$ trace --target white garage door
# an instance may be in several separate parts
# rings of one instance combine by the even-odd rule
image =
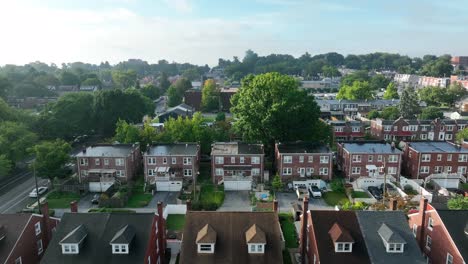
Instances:
[[[89,191],[92,192],[104,192],[114,184],[114,182],[89,182]]]
[[[156,182],[156,191],[180,191],[182,187],[182,181],[169,181],[165,182]]]
[[[224,181],[224,186],[225,190],[251,190],[252,186],[252,182],[250,181]]]

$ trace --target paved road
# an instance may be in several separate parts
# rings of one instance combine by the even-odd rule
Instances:
[[[25,172],[17,175],[5,182],[0,186],[0,213],[15,213],[21,211],[27,205],[36,201],[32,198],[29,198],[29,194],[35,186],[35,182],[31,172]],[[47,180],[43,179],[38,179],[39,186],[44,186],[47,184]]]

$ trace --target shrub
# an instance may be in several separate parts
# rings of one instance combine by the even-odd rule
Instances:
[[[345,191],[344,185],[342,180],[340,179],[334,179],[330,184],[331,189],[335,192],[339,192],[344,193]]]
[[[407,184],[407,185],[404,186],[404,191],[406,192],[410,191],[409,192],[413,191],[413,187],[412,186]]]

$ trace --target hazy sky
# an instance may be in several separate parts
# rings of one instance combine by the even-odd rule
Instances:
[[[249,48],[262,55],[273,53],[286,53],[298,56],[307,51],[312,54],[336,51],[345,54],[355,53],[359,54],[377,51],[397,52],[413,56],[419,56],[430,53],[437,54],[468,55],[468,6],[464,0],[308,0],[119,0],[0,0],[0,66],[9,63],[22,64],[37,60],[57,63],[77,61],[96,63],[107,61],[114,63],[131,58],[139,58],[152,62],[164,59],[171,61],[216,65],[218,58],[243,57],[244,52]]]

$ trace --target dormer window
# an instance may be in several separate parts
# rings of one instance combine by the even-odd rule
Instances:
[[[112,253],[115,254],[129,254],[129,247],[133,240],[135,236],[135,230],[132,226],[128,225],[125,225],[124,227],[117,231],[117,232],[114,236],[110,242],[110,244],[112,247]]]
[[[335,243],[335,252],[352,252],[352,244],[354,243]]]
[[[382,239],[384,245],[387,253],[403,253],[404,251],[404,244],[406,244],[406,242],[399,234],[395,232],[388,226],[384,223],[383,223],[380,228],[379,227],[378,233]]]
[[[354,240],[348,231],[342,227],[337,223],[334,223],[334,224],[330,230],[329,229],[329,234],[334,244],[335,252],[352,252],[352,248],[353,246]]]
[[[128,250],[129,245],[127,244],[113,244],[112,247],[112,253],[115,254],[128,254],[129,252],[129,248]]]
[[[214,253],[217,235],[216,232],[210,225],[207,224],[198,232],[196,240],[197,246],[197,252],[200,253],[208,253],[210,254]]]
[[[247,230],[245,234],[246,238],[246,242],[248,247],[248,253],[251,254],[263,254],[265,251],[266,241],[266,237],[264,231],[259,228],[256,224],[254,224]]]
[[[249,246],[248,251],[248,253],[262,253],[263,255],[265,248],[263,244],[252,244],[252,243],[247,246]]]
[[[80,225],[74,229],[69,233],[61,240],[59,244],[61,245],[63,254],[79,254],[79,248],[83,245],[84,241],[87,236],[87,230],[85,226],[84,225]]]

